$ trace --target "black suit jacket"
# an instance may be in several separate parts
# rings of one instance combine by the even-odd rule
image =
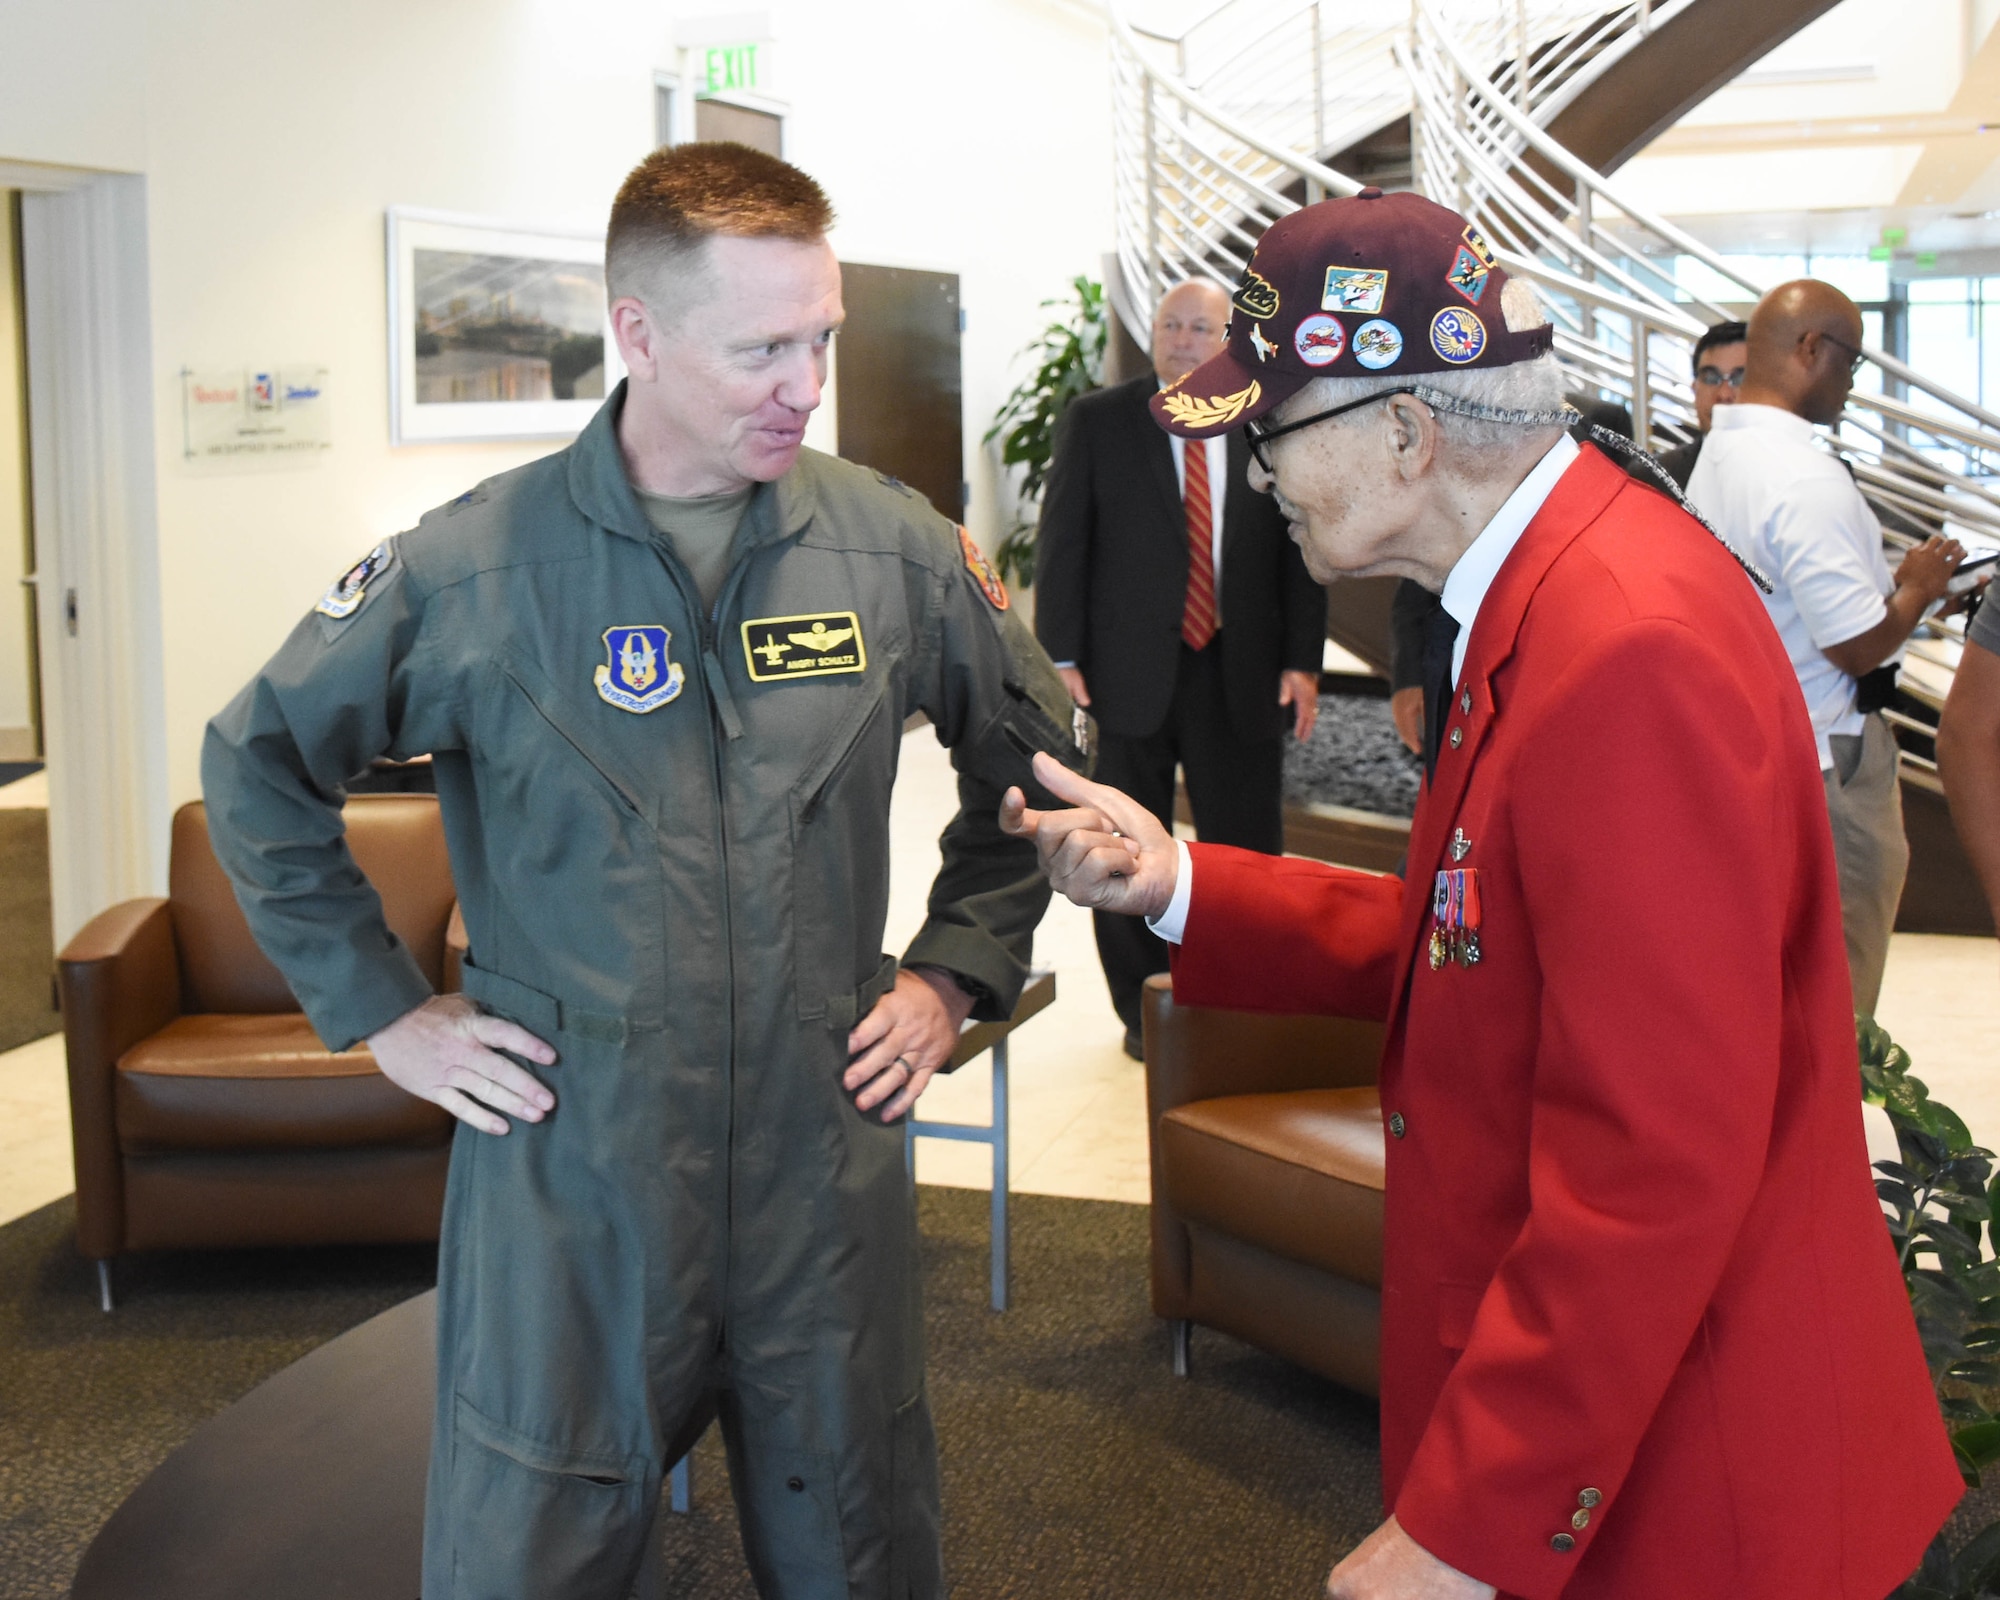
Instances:
[[[1075,662],[1085,678],[1098,725],[1113,736],[1144,737],[1160,729],[1172,701],[1188,572],[1186,520],[1168,438],[1153,420],[1146,403],[1159,387],[1151,374],[1074,400],[1058,425],[1040,519],[1035,578],[1036,633],[1053,660]],[[1311,578],[1272,498],[1248,487],[1248,447],[1239,431],[1228,435],[1228,481],[1224,499],[1219,648],[1225,689],[1235,733],[1245,739],[1278,737],[1291,714],[1276,703],[1281,669],[1320,671],[1326,627],[1326,594]]]

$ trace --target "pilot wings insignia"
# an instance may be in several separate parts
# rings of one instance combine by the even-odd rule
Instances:
[[[828,629],[824,620],[816,620],[809,631],[788,633],[789,642],[821,656],[855,635],[855,628]]]

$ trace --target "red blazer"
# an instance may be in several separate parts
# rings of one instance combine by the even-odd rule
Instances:
[[[1380,1087],[1388,1124],[1381,1393],[1385,1497],[1412,1538],[1449,1563],[1515,1596],[1679,1600],[1880,1600],[1908,1574],[1962,1492],[1869,1173],[1832,845],[1813,740],[1795,678],[1751,582],[1710,534],[1586,446],[1503,565],[1476,618],[1436,775],[1416,810],[1406,881],[1199,844],[1173,988],[1180,1003],[1388,1019]],[[1478,964],[1429,966],[1431,885],[1438,868],[1476,868],[1483,916]]]

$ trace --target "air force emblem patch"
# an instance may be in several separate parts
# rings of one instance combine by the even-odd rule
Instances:
[[[605,701],[623,711],[645,714],[677,698],[685,685],[684,668],[668,659],[671,631],[658,625],[614,626],[603,633],[609,664],[596,667],[594,679],[598,694]]]
[[[857,614],[849,611],[747,620],[741,627],[746,663],[752,681],[765,682],[866,671],[866,651]]]
[[[344,620],[359,610],[366,598],[369,584],[389,567],[393,559],[393,548],[390,542],[385,541],[340,577],[325,593],[315,608],[321,614],[337,620]]]

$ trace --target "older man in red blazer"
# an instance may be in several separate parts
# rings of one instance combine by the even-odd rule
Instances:
[[[1083,904],[1144,914],[1177,944],[1174,990],[1182,1003],[1387,1019],[1381,1090],[1387,1137],[1381,1420],[1387,1521],[1333,1570],[1327,1592],[1347,1600],[1448,1600],[1495,1595],[1653,1600],[1879,1600],[1909,1573],[1961,1491],[1868,1170],[1832,849],[1811,730],[1786,660],[1747,571],[1684,510],[1565,437],[1545,320],[1464,219],[1417,197],[1364,195],[1314,206],[1272,227],[1238,292],[1229,348],[1157,402],[1163,424],[1194,435],[1243,422],[1315,577],[1396,572],[1442,592],[1442,623],[1430,646],[1429,775],[1414,822],[1406,880],[1175,842],[1119,793],[1049,769],[1043,781],[1080,810],[1030,814],[1010,795],[1008,825],[1035,834],[1055,884]]]

